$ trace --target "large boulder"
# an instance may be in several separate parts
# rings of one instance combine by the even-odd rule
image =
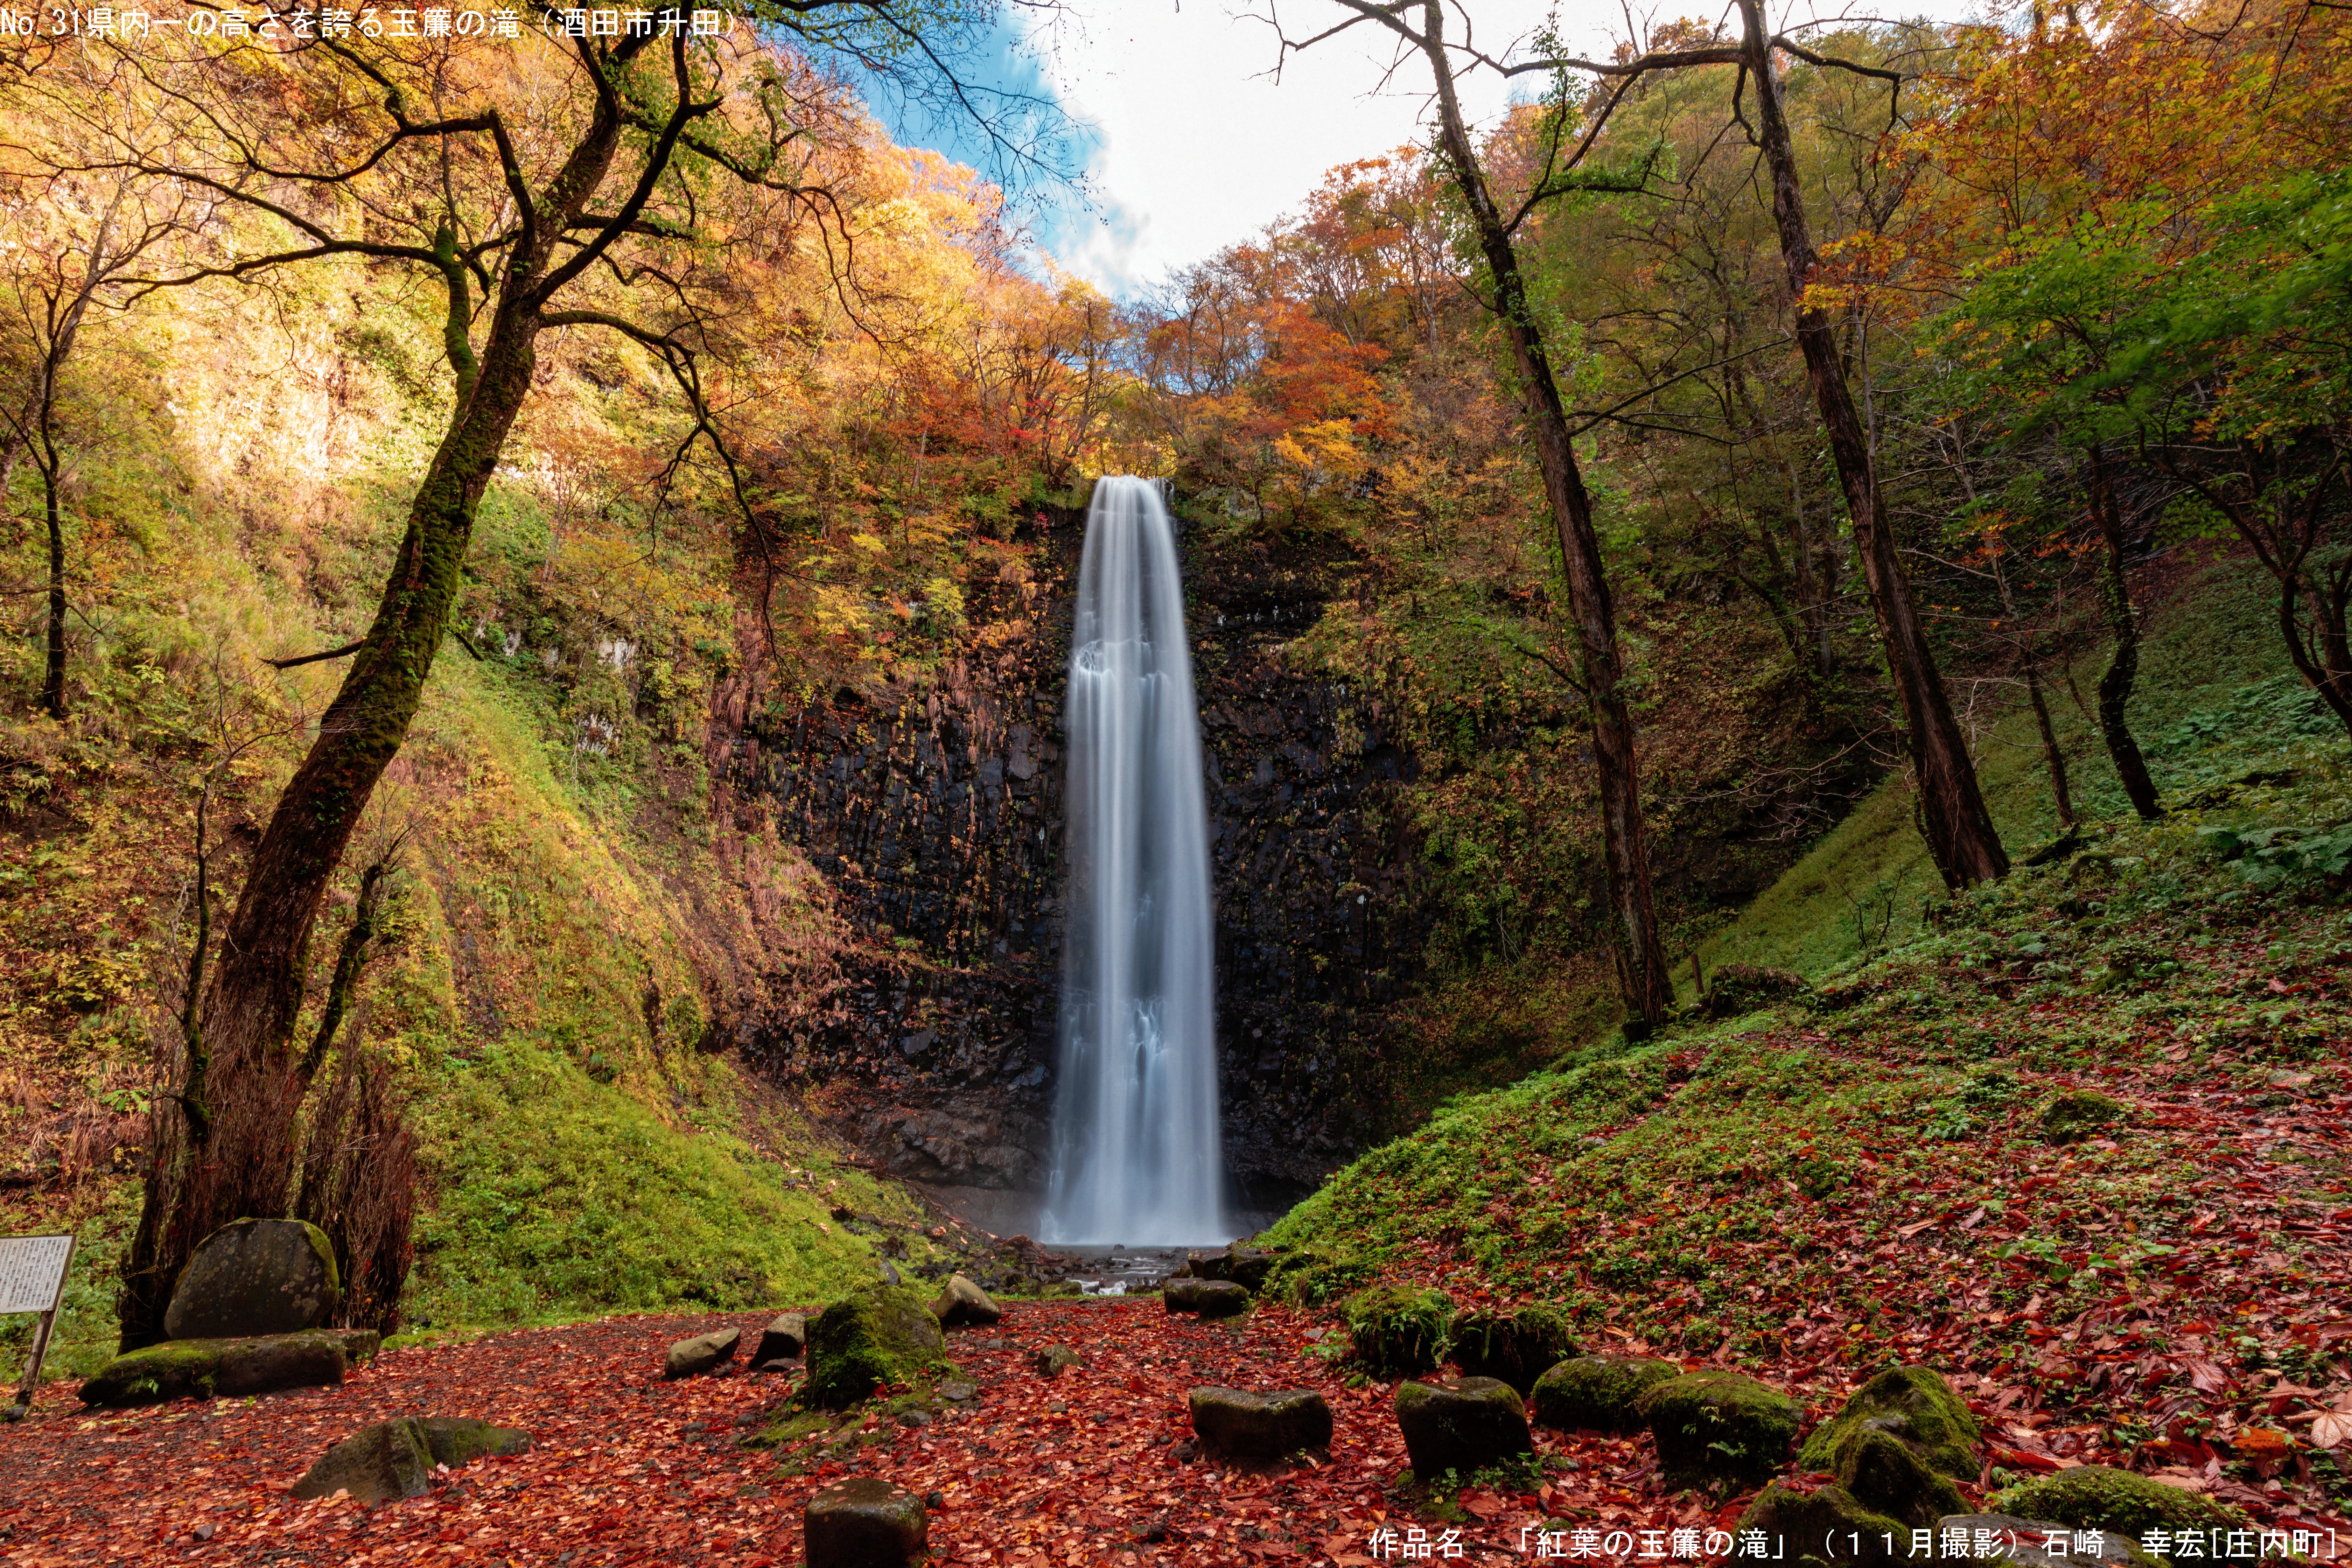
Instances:
[[[718,1372],[730,1366],[741,1336],[741,1330],[730,1328],[685,1339],[669,1346],[666,1356],[664,1376],[669,1380]]]
[[[244,1218],[209,1234],[198,1246],[177,1282],[163,1321],[167,1337],[176,1341],[289,1334],[323,1326],[332,1318],[341,1298],[333,1251],[322,1230],[300,1221]]]
[[[1227,1280],[1193,1281],[1192,1298],[1195,1310],[1205,1320],[1238,1317],[1247,1312],[1251,1303],[1250,1292],[1237,1282]]]
[[[939,1322],[921,1296],[911,1288],[877,1283],[863,1287],[824,1309],[808,1322],[808,1375],[803,1395],[814,1403],[839,1406],[863,1399],[884,1383],[906,1382],[945,1355],[945,1340]]]
[[[1864,1428],[1853,1433],[1838,1447],[1836,1471],[1839,1482],[1867,1508],[1897,1519],[1913,1527],[1929,1526],[1942,1517],[1965,1511],[1969,1504],[1949,1478],[1929,1468],[1913,1448],[1886,1432]]]
[[[1202,1450],[1213,1458],[1273,1461],[1301,1450],[1328,1447],[1334,1432],[1331,1411],[1321,1394],[1310,1391],[1245,1392],[1218,1386],[1192,1389],[1189,1397],[1190,1415]]]
[[[2214,1500],[2128,1471],[2104,1466],[2084,1465],[2042,1477],[2000,1492],[1987,1501],[1990,1510],[2080,1529],[2111,1531],[2143,1541],[2154,1531],[2200,1532],[2217,1527],[2242,1526],[2243,1519]]]
[[[1566,1320],[1550,1309],[1531,1306],[1507,1312],[1468,1309],[1454,1315],[1448,1331],[1451,1357],[1465,1374],[1493,1378],[1510,1384],[1524,1398],[1530,1396],[1538,1379],[1550,1368],[1581,1351]]]
[[[1450,1384],[1402,1382],[1395,1396],[1395,1413],[1416,1480],[1427,1483],[1448,1471],[1465,1478],[1475,1471],[1532,1452],[1532,1443],[1522,1402],[1515,1390],[1499,1380],[1469,1376]]]
[[[1843,1457],[1868,1432],[1884,1433],[1904,1443],[1928,1468],[1954,1479],[1974,1481],[1982,1468],[1975,1449],[1981,1434],[1967,1405],[1940,1374],[1924,1367],[1895,1367],[1881,1372],[1852,1396],[1835,1417],[1819,1427],[1804,1441],[1799,1461],[1805,1469],[1845,1474]]]
[[[255,1395],[293,1388],[340,1385],[348,1368],[341,1338],[329,1331],[250,1338],[169,1341],[117,1357],[83,1384],[79,1396],[89,1405],[118,1406],[158,1403],[182,1398],[207,1398]]]
[[[430,1477],[436,1464],[455,1468],[481,1457],[510,1457],[529,1450],[530,1434],[472,1418],[398,1418],[369,1426],[331,1447],[290,1489],[294,1499],[329,1497],[341,1490],[368,1504],[421,1496],[429,1489]]]
[[[1801,1421],[1801,1408],[1787,1395],[1736,1373],[1711,1371],[1686,1374],[1654,1385],[1640,1399],[1635,1408],[1654,1434],[1661,1474],[1671,1486],[1720,1485],[1729,1491],[1766,1480],[1781,1469]]]
[[[1170,1314],[1199,1311],[1201,1293],[1208,1282],[1192,1276],[1178,1276],[1168,1279],[1161,1287],[1161,1296],[1164,1309]]]
[[[1253,1294],[1261,1290],[1276,1259],[1272,1252],[1237,1245],[1228,1249],[1213,1251],[1201,1250],[1192,1251],[1179,1275],[1192,1279],[1233,1281]]]
[[[803,1313],[784,1313],[772,1320],[762,1331],[751,1359],[754,1367],[763,1367],[774,1361],[796,1358],[804,1352],[807,1334],[807,1319]]]
[[[928,1515],[923,1500],[908,1490],[874,1477],[851,1476],[831,1483],[813,1495],[803,1510],[805,1558],[808,1568],[911,1568],[928,1558]]]
[[[930,1305],[929,1309],[944,1328],[996,1324],[1003,1317],[1001,1308],[974,1282],[959,1273],[951,1275],[945,1282],[940,1295]]]
[[[1436,1369],[1443,1355],[1446,1332],[1454,1312],[1454,1303],[1443,1292],[1401,1285],[1377,1285],[1355,1293],[1339,1303],[1340,1315],[1349,1331],[1354,1359],[1374,1377],[1408,1377]]]
[[[1645,1424],[1636,1406],[1649,1388],[1681,1375],[1681,1369],[1672,1363],[1632,1355],[1606,1354],[1574,1357],[1553,1365],[1538,1379],[1531,1398],[1536,1423],[1557,1429],[1588,1429],[1612,1432],[1637,1431]]]
[[[1910,1529],[1901,1521],[1870,1510],[1835,1483],[1805,1494],[1778,1481],[1765,1489],[1738,1518],[1735,1531],[1760,1531],[1776,1560],[1784,1552],[1788,1562],[1804,1568],[1856,1568],[1903,1563],[1910,1543]]]

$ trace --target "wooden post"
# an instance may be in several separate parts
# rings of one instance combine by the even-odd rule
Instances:
[[[68,1275],[75,1245],[74,1235],[0,1238],[0,1313],[34,1312],[39,1316],[26,1368],[14,1404],[0,1413],[0,1420],[18,1421],[28,1413]]]

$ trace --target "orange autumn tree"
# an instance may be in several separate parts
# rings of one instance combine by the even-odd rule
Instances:
[[[2105,6],[2014,36],[1972,32],[1944,110],[1904,147],[1927,177],[1910,237],[1912,297],[1945,303],[1946,350],[1963,369],[1957,416],[1989,417],[2014,448],[2039,441],[2057,454],[2074,514],[2103,547],[2103,596],[2115,651],[2098,689],[2101,727],[2134,807],[2155,816],[2157,791],[2123,717],[2137,668],[2137,626],[2124,572],[2126,542],[2161,510],[2198,509],[2238,535],[2277,583],[2279,628],[2295,667],[2338,717],[2352,727],[2352,556],[2341,533],[2352,433],[2346,385],[2343,168],[2352,158],[2352,26],[2340,10],[2267,0],[2252,5]]]

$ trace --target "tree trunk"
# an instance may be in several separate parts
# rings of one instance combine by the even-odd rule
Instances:
[[[1852,397],[1833,329],[1824,312],[1801,302],[1815,261],[1796,163],[1759,0],[1739,0],[1748,71],[1757,86],[1759,139],[1771,178],[1775,217],[1791,289],[1798,339],[1848,507],[1891,675],[1906,720],[1908,749],[1916,776],[1923,836],[1948,889],[1956,889],[2004,876],[2010,864],[1981,795],[1967,746],[1947,696],[1900,558],[1867,439]]]
[[[58,477],[53,448],[50,462],[42,465],[47,537],[48,575],[46,666],[41,702],[44,710],[54,720],[64,721],[68,716],[65,689],[68,600],[65,584],[65,552]]]
[[[2062,829],[2072,830],[2078,821],[2072,801],[2066,759],[2055,734],[2030,647],[2022,661],[2030,702],[2036,721],[2052,784],[2056,809]]]
[[[1462,113],[1444,44],[1441,0],[1424,0],[1423,42],[1435,81],[1443,143],[1494,279],[1494,307],[1507,331],[1523,383],[1549,500],[1559,535],[1593,734],[1615,960],[1628,1013],[1648,1024],[1660,1023],[1673,1008],[1674,992],[1656,923],[1640,799],[1634,729],[1622,690],[1623,670],[1613,624],[1613,608],[1587,492],[1576,460],[1562,402],[1504,219],[1487,189]]]
[[[404,740],[446,626],[478,502],[530,384],[538,312],[510,305],[501,309],[470,393],[460,406],[419,489],[373,624],[302,763],[280,796],[247,869],[241,898],[223,933],[220,956],[200,1013],[216,1098],[212,1137],[189,1173],[167,1226],[144,1219],[126,1266],[121,1324],[125,1349],[159,1340],[171,1288],[173,1253],[236,1217],[285,1214],[294,1171],[289,1128],[309,1080],[289,1046],[303,1000],[308,942],[331,877],[376,782]]]
[[[2146,761],[2127,724],[2126,710],[2137,676],[2140,643],[2125,567],[2125,542],[2119,508],[2104,455],[2095,447],[2090,455],[2093,508],[2105,546],[2101,595],[2114,644],[2110,660],[2097,686],[2097,710],[2103,735],[2127,798],[2141,819],[2152,821],[2162,815]]]

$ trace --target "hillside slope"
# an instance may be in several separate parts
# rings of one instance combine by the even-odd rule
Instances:
[[[1929,910],[1922,926],[1795,995],[1718,970],[1710,1005],[1647,1042],[1600,1041],[1503,1090],[1455,1099],[1423,1129],[1357,1161],[1266,1235],[1300,1249],[1299,1288],[1321,1300],[1371,1278],[1426,1280],[1463,1300],[1553,1303],[1589,1342],[1738,1366],[1800,1390],[1835,1392],[1892,1359],[1937,1365],[2008,1421],[2006,1443],[2038,1466],[2094,1460],[2191,1470],[2222,1497],[2320,1518],[2352,1500],[2342,1455],[2299,1447],[2292,1476],[2231,1438],[2351,1391],[2352,1003],[2344,987],[2352,939],[2343,899],[2352,862],[2352,751],[2256,686],[2225,726],[2182,718],[2206,742],[2168,747],[2168,816],[2092,824],[2069,851]],[[1848,825],[1758,906],[1781,921],[1733,927],[1763,950],[1831,970],[1844,907],[1804,884],[1874,842],[1863,821]]]

